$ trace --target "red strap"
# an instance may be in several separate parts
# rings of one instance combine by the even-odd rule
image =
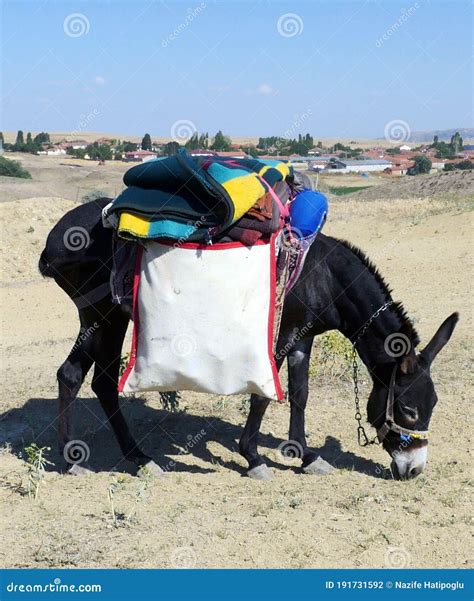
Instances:
[[[273,189],[262,177],[258,176],[265,188],[267,188],[273,199],[277,205],[280,211],[280,215],[283,217],[288,217],[289,215],[289,210],[287,206],[283,205],[282,201],[281,200]]]

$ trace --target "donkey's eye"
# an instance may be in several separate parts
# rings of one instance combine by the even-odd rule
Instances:
[[[406,406],[407,405],[400,404],[400,408],[405,415],[409,418],[415,421],[418,417],[418,413],[417,409]]]

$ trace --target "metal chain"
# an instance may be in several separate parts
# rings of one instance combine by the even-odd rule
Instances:
[[[355,414],[355,418],[358,424],[357,433],[358,444],[364,447],[373,444],[380,444],[376,436],[370,441],[362,423],[362,415],[360,409],[359,384],[358,375],[358,367],[356,347],[358,341],[363,337],[374,320],[377,319],[380,314],[393,304],[394,301],[387,301],[374,313],[364,325],[357,335],[352,344],[352,360],[353,378],[355,402],[355,406],[356,410]]]

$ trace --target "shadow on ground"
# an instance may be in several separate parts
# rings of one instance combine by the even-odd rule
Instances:
[[[168,471],[195,473],[211,473],[216,471],[216,464],[245,475],[245,468],[235,460],[226,461],[212,453],[208,448],[207,442],[215,441],[233,453],[238,454],[238,440],[242,433],[242,427],[219,417],[202,416],[187,412],[171,412],[150,406],[141,398],[122,399],[121,405],[124,415],[138,444],[146,454],[152,456],[161,467]],[[57,449],[57,399],[33,398],[27,401],[23,407],[11,409],[0,415],[0,445],[10,444],[13,454],[24,459],[24,448],[33,442],[40,446],[52,447],[49,456],[53,464],[47,468],[52,471],[63,472],[67,465]],[[75,438],[85,442],[91,451],[87,464],[93,470],[99,472],[121,471],[132,472],[133,468],[123,458],[112,431],[97,400],[78,398],[74,412]],[[333,437],[327,437],[324,446],[314,450],[324,459],[336,467],[349,469],[378,478],[384,478],[384,467],[370,460],[342,450],[340,441]],[[260,434],[259,447],[276,451],[282,440],[268,434]],[[265,452],[267,465],[278,470],[299,470],[274,460],[277,456],[275,452],[269,454]],[[193,456],[206,466],[192,465],[179,458]]]

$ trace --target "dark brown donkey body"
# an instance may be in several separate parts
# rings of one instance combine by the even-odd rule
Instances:
[[[301,458],[303,471],[314,472],[316,453],[307,446],[305,435],[305,410],[308,394],[308,370],[312,343],[315,336],[335,328],[353,342],[361,359],[368,369],[373,385],[367,405],[368,420],[377,431],[384,447],[392,458],[392,470],[396,478],[412,478],[425,469],[428,443],[426,433],[437,398],[430,374],[431,363],[450,338],[458,319],[456,312],[447,318],[423,351],[417,354],[418,336],[401,305],[392,301],[389,289],[376,269],[361,251],[342,241],[320,234],[308,253],[303,271],[285,301],[276,354],[278,368],[287,357],[291,411],[289,437]],[[41,274],[55,279],[78,307],[80,326],[78,338],[66,360],[58,370],[60,426],[59,431],[61,449],[71,440],[71,408],[87,373],[94,364],[92,388],[104,409],[125,457],[137,466],[146,465],[155,472],[161,472],[159,465],[141,451],[131,434],[120,409],[117,388],[122,347],[130,316],[129,308],[112,303],[109,285],[111,266],[112,233],[101,226],[101,210],[109,200],[103,199],[79,206],[67,213],[50,232],[39,263]],[[248,475],[261,479],[269,479],[270,473],[258,451],[257,441],[262,419],[269,403],[268,399],[252,396],[250,411],[239,445],[240,451],[249,464]]]

